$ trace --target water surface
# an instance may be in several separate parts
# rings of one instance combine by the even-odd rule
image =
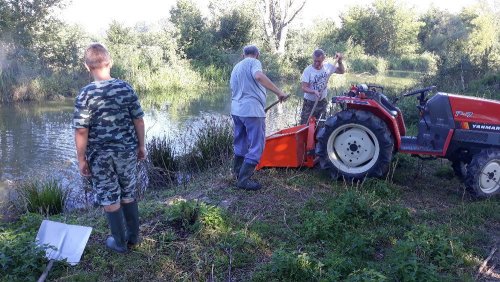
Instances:
[[[8,189],[14,184],[27,179],[41,179],[54,178],[60,181],[63,186],[78,192],[82,185],[78,173],[74,140],[74,131],[71,127],[74,99],[65,100],[39,103],[5,104],[0,106],[0,202],[5,201]],[[186,93],[173,93],[176,102],[163,101],[161,108],[145,108],[145,119],[147,138],[166,136],[175,141],[177,151],[183,152],[192,141],[192,137],[197,130],[202,130],[205,119],[229,118],[230,106],[230,98],[229,89],[222,87],[190,95],[190,100],[183,100],[182,96]],[[272,108],[267,115],[267,133],[284,128],[295,125],[299,118],[302,96],[298,87],[299,83],[290,83],[280,86],[288,93],[292,94],[289,100]],[[403,77],[375,76],[365,75],[338,75],[330,80],[329,96],[342,93],[350,83],[370,83],[385,84],[390,83],[399,89],[415,82],[415,77],[404,75]],[[272,93],[268,93],[268,105],[275,101],[277,97]]]

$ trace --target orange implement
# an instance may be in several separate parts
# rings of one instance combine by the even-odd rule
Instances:
[[[316,122],[314,117],[311,117],[307,125],[301,125],[285,129],[275,132],[266,138],[264,151],[261,157],[260,163],[256,167],[257,170],[265,167],[299,167],[303,166],[310,167],[314,167],[314,157],[313,153],[315,148],[315,128]]]

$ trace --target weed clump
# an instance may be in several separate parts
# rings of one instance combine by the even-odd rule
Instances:
[[[18,187],[17,190],[22,206],[29,212],[39,213],[43,215],[55,215],[63,212],[64,210],[69,191],[61,186],[55,179],[44,181],[34,181],[21,183]]]
[[[219,117],[210,117],[202,120],[197,129],[186,135],[193,136],[192,143],[187,140],[183,150],[176,150],[173,140],[166,137],[153,137],[147,144],[148,157],[147,170],[150,186],[159,188],[169,186],[175,183],[176,179],[186,178],[190,179],[190,174],[206,170],[207,168],[219,166],[231,159],[233,150],[232,145],[233,138],[232,125],[229,120]]]
[[[201,171],[208,168],[223,164],[232,158],[233,150],[232,146],[233,142],[233,134],[231,122],[227,119],[214,117],[203,119],[200,130],[195,133],[195,140],[190,152],[185,156],[185,160],[186,169],[192,171]]]
[[[193,232],[198,230],[201,225],[199,218],[200,218],[200,205],[198,202],[190,201],[175,201],[172,205],[167,211],[167,221],[174,226],[174,227],[183,231]]]
[[[22,216],[18,223],[8,226],[0,225],[0,273],[2,273],[0,280],[5,281],[35,281],[42,272],[45,264],[45,252],[43,247],[36,244],[34,240],[36,232],[33,228],[39,225],[41,221],[40,215],[28,214]]]
[[[175,200],[166,213],[167,221],[175,228],[181,231],[193,233],[200,230],[202,228],[209,229],[215,231],[219,230],[220,231],[225,230],[226,225],[222,216],[219,208],[195,201]]]
[[[146,146],[148,153],[148,158],[147,173],[150,185],[154,187],[162,187],[173,182],[180,167],[179,160],[176,156],[173,144],[173,141],[164,136],[162,137],[154,137],[148,142]]]

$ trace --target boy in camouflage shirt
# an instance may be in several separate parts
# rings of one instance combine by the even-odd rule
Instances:
[[[135,92],[129,84],[121,80],[112,78],[110,72],[112,65],[110,54],[104,46],[98,43],[93,43],[86,49],[84,57],[86,67],[95,81],[82,88],[76,99],[73,123],[79,170],[82,176],[91,177],[95,196],[96,203],[103,206],[107,217],[112,236],[107,238],[106,247],[121,253],[127,252],[127,246],[136,245],[139,241],[139,219],[137,202],[134,197],[136,181],[136,170],[137,160],[143,160],[146,156],[144,140],[145,131],[144,129],[143,112]]]

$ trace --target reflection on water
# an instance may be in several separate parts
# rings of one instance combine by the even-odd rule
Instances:
[[[0,105],[0,203],[6,196],[6,187],[17,181],[28,179],[45,179],[49,177],[58,179],[64,187],[68,187],[77,193],[81,192],[82,182],[78,174],[74,141],[74,133],[71,127],[73,106],[73,99],[69,99],[62,101],[30,104]],[[146,109],[145,121],[147,133],[147,139],[157,136],[167,136],[175,141],[176,149],[179,153],[186,152],[186,147],[192,142],[191,138],[197,130],[201,130],[202,119],[214,116],[225,116],[229,118],[230,106],[230,99],[229,88],[220,88],[201,93],[189,102],[183,101],[181,106],[172,104],[160,109]],[[302,100],[302,95],[298,88],[299,83],[282,86],[286,93],[291,93],[292,97],[285,102],[273,107],[267,114],[267,133],[295,125],[299,117]],[[330,96],[338,94],[351,83],[378,83],[376,77],[368,76],[360,77],[344,75],[331,78]],[[271,92],[268,96],[268,105],[277,99]],[[179,97],[184,94],[178,93]]]
[[[82,181],[78,174],[74,141],[74,131],[71,127],[73,107],[73,99],[63,101],[31,104],[1,105],[0,113],[0,199],[5,199],[7,187],[18,181],[26,179],[38,179],[57,178],[66,187],[74,189],[82,186]],[[181,153],[186,151],[186,145],[192,143],[190,136],[203,125],[202,118],[224,115],[228,116],[230,104],[229,97],[224,98],[222,103],[216,104],[207,102],[207,97],[189,103],[189,107],[185,107],[174,113],[168,111],[170,109],[146,109],[145,121],[148,140],[154,136],[167,136],[176,141],[176,150]],[[217,94],[221,97],[227,96],[227,90]]]

